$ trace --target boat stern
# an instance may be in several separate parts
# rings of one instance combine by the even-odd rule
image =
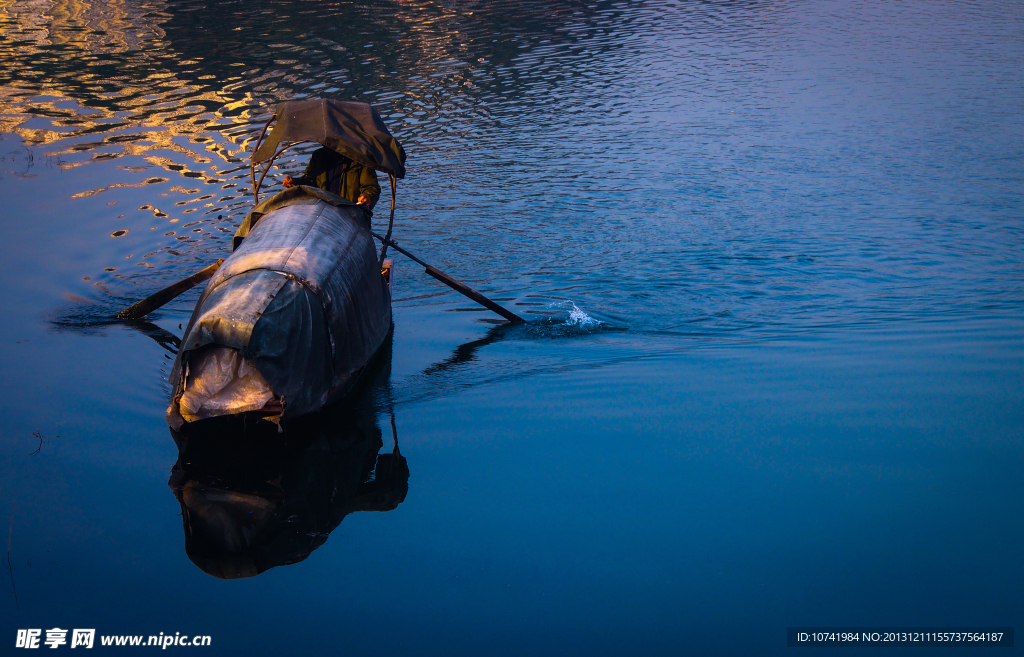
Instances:
[[[270,385],[256,367],[245,359],[237,349],[220,345],[209,345],[188,353],[183,366],[182,380],[183,386],[179,394],[175,395],[167,411],[167,423],[177,431],[186,422],[193,422],[218,416],[255,413],[274,421],[278,420],[284,411],[284,400],[275,395]]]

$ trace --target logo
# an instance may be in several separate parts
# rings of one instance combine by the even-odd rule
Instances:
[[[18,629],[16,639],[16,648],[35,649],[40,648],[40,640],[43,634],[43,629]],[[71,648],[83,647],[89,649],[93,648],[95,635],[95,629],[76,629],[71,630]],[[45,639],[42,643],[47,647],[53,649],[68,644],[67,637],[69,630],[56,627],[45,630]]]

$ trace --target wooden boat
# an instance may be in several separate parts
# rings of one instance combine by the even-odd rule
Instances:
[[[348,393],[391,328],[390,271],[382,272],[384,251],[377,255],[366,212],[352,202],[318,188],[294,186],[256,205],[236,234],[234,250],[208,282],[194,310],[169,377],[172,393],[166,419],[172,428],[212,417],[252,413],[273,421],[312,413]],[[258,146],[253,157],[254,196],[258,193],[254,167],[263,161],[264,175],[282,148],[305,140],[318,142],[391,176],[393,218],[395,178],[404,176],[404,152],[368,104],[320,100],[283,103],[276,112],[277,124],[263,148]]]

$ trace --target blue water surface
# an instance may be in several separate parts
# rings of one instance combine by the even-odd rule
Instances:
[[[0,308],[0,409],[0,528],[6,530],[0,591],[0,644],[12,649],[18,628],[95,628],[98,635],[210,635],[207,654],[628,655],[829,653],[834,649],[786,648],[790,626],[1024,626],[1024,66],[1024,10],[1016,2],[830,0],[826,2],[295,2],[288,0],[0,0]],[[395,234],[403,246],[531,320],[509,327],[396,256],[394,334],[374,379],[349,403],[280,436],[257,430],[219,461],[187,451],[165,425],[169,366],[198,289],[135,325],[109,321],[115,311],[229,253],[231,234],[252,205],[247,157],[277,102],[314,96],[371,102],[409,152],[408,177],[399,183]],[[315,521],[291,560],[244,579],[215,578],[185,552],[181,472],[241,495],[261,486],[299,505],[292,524]],[[270,192],[305,166],[310,147],[283,158],[267,178]],[[370,500],[359,491],[385,489],[408,466],[408,481]],[[929,648],[939,655],[984,650]]]

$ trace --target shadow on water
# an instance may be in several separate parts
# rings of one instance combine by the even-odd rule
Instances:
[[[75,297],[69,299],[70,303],[52,310],[46,318],[50,329],[57,332],[67,332],[85,334],[93,334],[114,325],[134,328],[155,339],[158,343],[169,342],[174,344],[173,348],[169,348],[172,354],[176,353],[180,340],[169,332],[156,326],[145,318],[138,320],[117,319],[116,314],[146,297],[119,297],[108,294],[103,298],[87,299]],[[160,317],[160,308],[146,317]],[[185,293],[197,295],[199,290]]]
[[[49,321],[51,330],[60,333],[67,332],[88,335],[98,334],[113,326],[123,326],[139,332],[154,340],[164,351],[166,356],[173,359],[180,348],[181,340],[177,335],[147,320],[119,320],[106,313],[97,310],[92,306],[84,306],[67,310]]]
[[[179,350],[181,342],[180,338],[172,333],[152,323],[142,320],[124,321],[123,324],[136,330],[151,338],[167,352],[174,356]]]
[[[180,452],[167,483],[181,506],[186,555],[207,574],[224,579],[252,577],[274,567],[301,562],[320,547],[348,514],[359,511],[391,511],[404,501],[408,492],[409,467],[399,450],[390,378],[392,345],[391,334],[355,390],[342,401],[316,414],[286,423],[280,433],[275,424],[248,417],[221,418],[188,425],[180,432],[170,432]],[[458,346],[449,357],[422,370],[423,378],[452,373],[477,359],[480,348],[523,334],[523,327],[504,325],[491,328],[484,337]],[[175,336],[145,321],[130,324],[168,349],[178,343]],[[391,453],[378,453],[385,446],[380,417],[389,413],[394,445]]]
[[[456,370],[460,367],[479,360],[479,352],[483,347],[507,340],[518,340],[522,341],[568,339],[585,337],[598,333],[627,331],[627,329],[608,325],[584,315],[588,320],[582,321],[570,312],[565,320],[557,316],[532,321],[517,325],[505,323],[490,328],[483,337],[462,344],[455,348],[450,357],[426,367],[420,374],[429,377],[449,373]],[[574,304],[576,312],[581,312]]]
[[[448,358],[433,364],[424,369],[422,373],[425,376],[431,376],[450,371],[473,361],[477,360],[477,353],[481,348],[505,339],[509,334],[509,330],[515,327],[510,324],[502,324],[489,329],[482,338],[459,345]]]
[[[186,426],[181,432],[171,432],[180,453],[167,482],[181,506],[186,556],[203,571],[218,578],[231,579],[255,576],[273,567],[301,562],[326,542],[329,535],[348,514],[359,511],[391,511],[403,502],[408,491],[409,468],[399,450],[396,430],[391,453],[378,453],[384,444],[379,417],[387,408],[391,358],[390,335],[356,390],[339,403],[319,413],[289,422],[280,434],[275,424],[251,418],[220,418]]]

